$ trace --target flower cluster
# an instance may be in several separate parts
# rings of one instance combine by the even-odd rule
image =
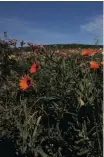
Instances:
[[[82,54],[83,56],[90,55],[91,56],[99,52],[99,49],[95,49],[89,48],[88,49],[84,49],[82,50]]]
[[[4,44],[3,45],[7,43],[9,46],[14,46],[15,48],[17,44],[21,46],[22,47],[26,44],[34,49],[34,51],[39,48],[43,48],[44,50],[44,45],[40,44],[40,45],[35,44],[37,43],[29,42],[25,42],[24,40],[20,40],[8,38],[9,39],[4,40],[0,39],[0,44]]]
[[[24,77],[23,75],[19,83],[20,89],[25,90],[26,90],[31,87],[33,83],[32,79],[29,75],[29,74],[26,75],[25,73]],[[29,70],[30,74],[35,73],[40,69],[40,65],[36,60],[32,65]]]
[[[88,48],[90,49],[83,49],[82,52],[82,56],[89,56],[89,57],[94,55],[95,54],[99,52],[99,50],[98,49],[94,49]],[[100,65],[95,61],[92,60],[91,62],[91,58],[89,59],[90,61],[89,62],[91,70],[92,69],[98,69]],[[104,65],[104,62],[99,63],[102,65]]]

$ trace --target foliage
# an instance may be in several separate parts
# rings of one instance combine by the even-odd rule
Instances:
[[[19,48],[12,49],[10,45],[6,43],[1,44],[0,51],[1,58],[0,63],[0,82],[1,86],[0,93],[0,132],[1,144],[3,140],[4,141],[10,140],[14,142],[15,148],[15,152],[17,156],[22,155],[30,157],[30,156],[47,157],[102,157],[102,137],[103,139],[102,130],[102,113],[103,91],[103,68],[100,64],[102,60],[102,53],[97,53],[91,56],[90,55],[90,60],[96,60],[96,58],[100,66],[98,69],[91,69],[89,62],[89,56],[83,56],[80,54],[72,54],[71,57],[64,57],[60,54],[56,54],[52,48],[42,47],[30,45],[30,49],[34,51],[32,57],[32,52],[28,55],[23,48],[23,40],[21,44],[21,51],[19,51]],[[22,91],[19,87],[19,81],[24,74],[29,74],[35,84],[30,88],[26,90]],[[40,69],[35,73],[29,73],[29,70],[34,61],[38,61],[40,65]],[[36,54],[35,50],[39,50]],[[77,62],[74,61],[78,58]],[[2,148],[1,146],[0,153]]]

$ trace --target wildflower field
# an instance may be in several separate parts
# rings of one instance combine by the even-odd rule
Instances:
[[[24,44],[23,40],[20,44],[21,48],[16,48],[16,42],[10,41],[1,41],[0,42],[0,157],[102,157],[103,155],[103,91],[103,64],[104,66],[102,49],[94,48],[79,49],[79,53],[74,52],[74,53],[68,52],[68,56],[58,51],[57,52],[55,47],[51,48],[43,45],[36,45],[32,43],[28,43],[29,47],[29,51],[27,52],[23,50]]]

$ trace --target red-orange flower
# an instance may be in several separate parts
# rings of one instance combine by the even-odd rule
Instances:
[[[94,69],[98,69],[99,68],[99,64],[98,63],[94,61],[90,61],[90,67]]]
[[[40,66],[38,62],[34,62],[29,71],[31,72],[29,73],[34,73],[38,71],[40,68]]]
[[[29,88],[31,85],[32,87],[32,80],[30,76],[29,75],[26,75],[22,76],[22,78],[19,83],[20,89],[25,90]]]

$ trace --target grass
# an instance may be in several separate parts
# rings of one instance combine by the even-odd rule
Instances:
[[[89,57],[80,55],[82,54],[72,54],[71,57],[63,56],[56,54],[52,49],[42,48],[44,49],[38,47],[38,51],[37,55],[34,55],[34,52],[27,53],[23,52],[18,49],[13,49],[8,45],[3,44],[0,49],[0,53],[2,57],[0,67],[0,85],[1,83],[0,95],[0,156],[3,157],[7,155],[10,157],[14,156],[41,157],[102,157],[103,151],[102,144],[103,136],[102,125],[103,113],[102,109],[103,97],[103,67],[100,63],[102,60],[102,53],[97,53],[90,58],[92,60],[96,60],[96,58],[100,66],[98,69],[91,69],[89,63]],[[33,79],[34,85],[26,91],[22,91],[19,87],[19,81],[23,75],[29,73],[29,69],[34,62],[34,61],[38,61],[40,65],[40,69],[35,73],[29,75]],[[79,57],[78,62],[74,62],[78,56]],[[9,147],[9,150],[6,148]]]

